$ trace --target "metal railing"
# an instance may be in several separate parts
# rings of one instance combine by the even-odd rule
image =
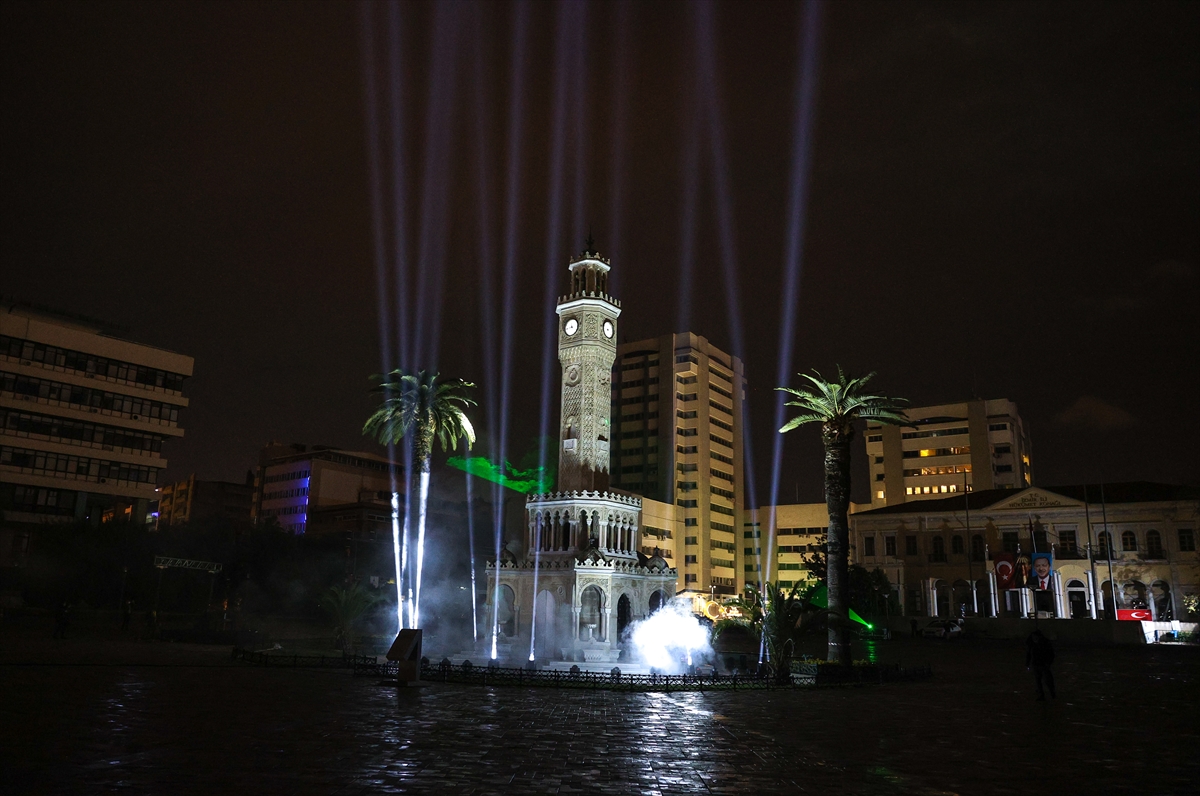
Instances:
[[[492,686],[509,686],[596,689],[642,692],[766,690],[805,688],[857,684],[885,683],[923,679],[933,676],[931,667],[867,666],[847,667],[794,662],[790,675],[782,679],[771,673],[726,675],[717,673],[706,675],[625,674],[616,668],[608,672],[595,672],[578,670],[515,668],[496,666],[475,666],[468,661],[458,666],[446,661],[434,664],[423,658],[420,677],[425,681]],[[372,663],[354,664],[354,676],[396,677],[397,663]]]
[[[289,655],[281,652],[257,651],[234,648],[232,652],[232,660],[263,666],[298,668],[352,668],[357,670],[357,666],[374,665],[376,659],[372,656],[338,655],[331,656],[323,655]]]

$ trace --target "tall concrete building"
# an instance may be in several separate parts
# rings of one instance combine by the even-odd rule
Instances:
[[[317,510],[337,506],[348,512],[370,509],[373,516],[385,516],[390,522],[390,502],[393,489],[404,491],[403,466],[374,454],[342,450],[326,446],[286,445],[271,443],[260,453],[260,462],[255,474],[252,515],[256,524],[275,520],[284,529],[300,535],[312,529],[309,521]]]
[[[80,520],[148,522],[159,478],[168,461],[162,456],[164,442],[184,436],[178,417],[188,402],[182,395],[183,384],[193,371],[193,358],[122,338],[101,322],[8,303],[0,308],[0,513],[5,524]],[[0,536],[0,549],[22,548],[25,542]]]
[[[876,508],[914,500],[929,499],[967,490],[1022,489],[1033,484],[1030,441],[1015,403],[1005,399],[977,400],[959,403],[911,408],[906,412],[915,427],[869,425],[866,434],[866,447],[870,471],[871,506]]]
[[[655,513],[648,507],[644,536],[647,546],[671,538],[672,544],[660,545],[674,556],[672,563],[680,571],[680,590],[732,596],[740,590],[736,519],[744,509],[742,401],[746,390],[743,363],[712,345],[706,338],[690,333],[679,333],[618,345],[613,387],[614,446],[612,456],[612,485],[673,507],[680,531],[651,526]]]

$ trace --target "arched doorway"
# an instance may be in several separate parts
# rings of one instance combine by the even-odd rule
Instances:
[[[1156,621],[1174,621],[1173,603],[1170,585],[1165,581],[1156,579],[1151,586],[1152,604]]]
[[[979,610],[979,614],[984,617],[994,617],[991,596],[991,588],[989,578],[981,578],[976,583],[976,598],[978,602]]]
[[[651,614],[663,608],[668,603],[668,598],[665,592],[661,590],[656,590],[651,596],[649,602],[649,610]]]
[[[973,610],[973,601],[971,587],[967,581],[963,580],[957,580],[953,583],[952,590],[952,601],[951,610],[949,615],[954,618],[968,616]]]
[[[1067,582],[1066,587],[1070,616],[1070,618],[1074,619],[1089,618],[1089,613],[1087,603],[1087,590],[1085,584],[1081,581],[1077,579],[1072,579]]]
[[[601,624],[601,610],[603,606],[603,594],[598,586],[592,585],[584,589],[580,596],[579,631],[579,638],[585,641],[589,639],[602,640],[603,628]]]
[[[1123,596],[1126,608],[1142,609],[1149,608],[1148,595],[1148,591],[1144,583],[1134,580],[1125,583],[1123,589]]]
[[[631,604],[627,594],[622,594],[619,599],[617,605],[617,638],[621,639],[632,618]]]
[[[553,657],[556,644],[556,601],[552,593],[547,590],[542,590],[535,596],[532,633],[534,638],[534,651],[537,658]]]

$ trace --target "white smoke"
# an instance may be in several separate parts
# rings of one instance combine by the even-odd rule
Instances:
[[[627,634],[642,662],[664,674],[682,674],[695,658],[711,655],[710,630],[690,611],[690,602],[685,599],[676,599],[645,619],[633,622]]]

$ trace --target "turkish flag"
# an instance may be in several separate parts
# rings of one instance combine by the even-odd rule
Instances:
[[[993,553],[994,569],[998,590],[1004,590],[1012,588],[1012,581],[1014,573],[1014,566],[1013,555],[1010,553]]]
[[[1149,609],[1117,609],[1117,619],[1129,621],[1153,621],[1152,611]]]

